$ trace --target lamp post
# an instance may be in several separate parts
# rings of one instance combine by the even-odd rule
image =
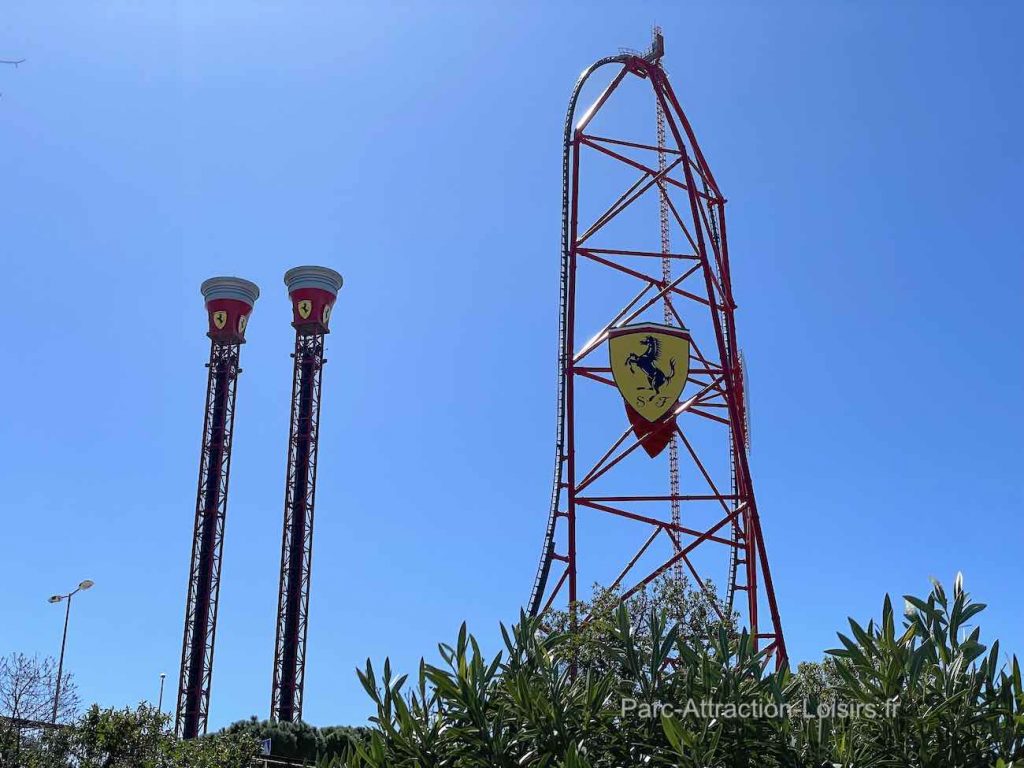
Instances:
[[[88,579],[81,582],[77,588],[71,592],[65,595],[54,595],[49,598],[49,602],[55,604],[63,601],[67,601],[62,643],[55,689],[54,702],[52,716],[52,723],[56,723],[58,714],[59,700],[62,678],[63,663],[66,645],[68,625],[71,605],[71,598],[80,591],[89,590],[95,583]]]
[[[162,715],[162,703],[166,673],[160,673],[160,684],[158,702],[158,712]]]

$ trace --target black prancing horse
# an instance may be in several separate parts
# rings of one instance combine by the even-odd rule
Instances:
[[[631,351],[625,361],[633,374],[638,367],[646,376],[648,381],[648,387],[637,387],[638,390],[651,390],[656,394],[660,394],[660,390],[675,376],[675,358],[670,359],[668,375],[654,364],[661,358],[661,344],[655,336],[648,335],[641,342],[646,348],[645,352],[639,355]]]

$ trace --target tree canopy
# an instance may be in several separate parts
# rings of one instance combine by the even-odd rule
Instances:
[[[22,741],[18,755],[0,750],[0,765],[21,768],[256,768],[259,743],[252,736],[245,734],[220,734],[193,740],[178,740],[169,728],[169,717],[145,703],[133,709],[102,709],[94,705],[80,718],[62,727],[32,731]]]
[[[255,716],[250,719],[236,722],[221,731],[225,735],[246,735],[258,741],[271,740],[271,757],[314,763],[318,761],[330,761],[344,756],[354,749],[355,745],[363,740],[368,732],[366,728],[343,726],[316,727],[303,722],[294,723],[259,720]]]

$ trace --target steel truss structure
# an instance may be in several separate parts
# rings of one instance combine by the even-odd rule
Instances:
[[[542,552],[528,607],[533,615],[567,604],[573,626],[587,618],[578,616],[580,565],[589,564],[579,541],[583,526],[597,526],[599,517],[635,527],[639,549],[612,562],[603,553],[598,564],[612,567],[602,585],[616,590],[624,601],[666,574],[685,572],[704,590],[720,618],[732,617],[748,629],[756,645],[785,664],[786,650],[750,472],[743,373],[737,340],[723,196],[661,65],[663,44],[659,35],[650,53],[624,53],[597,61],[582,74],[570,98],[564,133],[563,202],[556,450],[553,492]],[[642,435],[622,419],[622,434],[597,439],[595,423],[621,413],[622,401],[606,361],[608,332],[660,313],[692,333],[688,385],[670,415]],[[637,141],[625,136],[597,135],[590,127],[615,104],[626,82],[646,82],[667,132],[665,141]],[[685,486],[651,493],[627,466],[643,460],[643,438],[661,430],[672,430],[687,472]],[[667,232],[662,228],[662,248],[648,247],[617,227],[642,200],[662,205],[682,247],[669,253]],[[595,207],[588,170],[599,160],[634,179],[612,203]],[[607,288],[590,293],[581,279],[582,270],[607,275],[603,279],[636,284],[612,302]],[[615,74],[577,121],[577,101],[593,74],[606,68]],[[715,593],[709,588],[709,563],[721,563]],[[615,480],[617,490],[603,494],[598,488]],[[661,267],[668,261],[679,270],[674,277]]]
[[[294,365],[281,567],[271,711],[272,719],[287,721],[300,720],[302,712],[313,529],[319,423],[325,328],[297,328],[294,355]]]
[[[239,366],[240,340],[222,341],[215,339],[211,341],[206,401],[193,541],[187,598],[184,635],[176,716],[176,731],[181,738],[194,738],[206,732],[211,684],[229,478],[237,378],[241,370]]]

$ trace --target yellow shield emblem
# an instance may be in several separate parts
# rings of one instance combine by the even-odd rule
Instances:
[[[689,368],[690,333],[684,328],[649,323],[613,328],[609,333],[609,345],[610,365],[615,383],[626,402],[647,421],[656,422],[678,401],[686,382]]]
[[[312,302],[305,298],[304,300],[300,300],[297,306],[298,315],[303,319],[308,319],[312,310]]]
[[[247,326],[248,319],[248,315],[244,314],[239,317],[238,324],[238,329],[239,333],[244,333]]]
[[[227,320],[227,311],[219,310],[213,313],[212,317],[213,323],[216,329],[220,330],[225,327]]]
[[[323,306],[322,317],[322,321],[324,325],[328,325],[331,313],[331,305],[327,304]]]

